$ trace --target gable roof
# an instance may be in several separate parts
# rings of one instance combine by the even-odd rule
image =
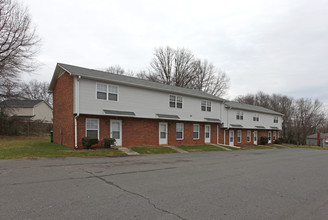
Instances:
[[[227,108],[230,108],[244,110],[257,112],[271,114],[278,115],[282,116],[283,114],[280,113],[263,107],[254,105],[245,104],[237,102],[231,101],[227,101],[225,104]]]
[[[4,107],[17,108],[32,108],[36,105],[44,101],[42,100],[6,100],[0,103],[0,107]]]
[[[310,135],[305,138],[313,139],[317,139],[317,133]],[[320,135],[320,139],[323,139],[326,135],[328,138],[328,133],[321,133]]]
[[[78,76],[95,80],[98,80],[114,82],[121,84],[131,85],[133,86],[162,91],[171,93],[197,97],[205,99],[209,99],[219,101],[226,101],[223,99],[218,97],[198,90],[185,88],[164,84],[151,81],[123,75],[113,74],[108,72],[75,66],[61,63],[57,63],[56,69],[50,84],[49,88],[49,92],[53,92],[54,87],[56,83],[56,80],[60,77],[62,73],[66,71],[71,75]]]

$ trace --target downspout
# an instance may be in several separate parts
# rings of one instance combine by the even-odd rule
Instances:
[[[75,137],[75,149],[79,148],[78,147],[77,142],[77,119],[79,116],[79,81],[81,78],[81,76],[78,76],[76,88],[76,110],[77,114],[76,115],[74,118],[75,132],[74,131],[75,135],[74,135]]]

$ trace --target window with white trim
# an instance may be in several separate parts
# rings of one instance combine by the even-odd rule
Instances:
[[[176,123],[176,139],[178,140],[182,140],[184,135],[184,124],[182,123]]]
[[[237,111],[236,118],[238,120],[243,120],[243,112],[241,111]]]
[[[211,101],[203,100],[201,102],[201,110],[204,111],[211,112]]]
[[[97,86],[97,99],[113,101],[118,101],[118,86],[105,84],[97,83],[96,88]]]
[[[237,133],[237,139],[238,143],[241,143],[242,138],[242,134],[241,130],[238,130]]]
[[[274,116],[274,123],[278,123],[278,116]]]
[[[259,114],[255,113],[253,117],[253,121],[259,121]]]
[[[89,137],[94,137],[99,138],[99,119],[93,119],[87,118],[86,121],[86,136]]]
[[[247,132],[247,142],[250,142],[251,140],[251,131],[249,129]]]
[[[193,124],[193,139],[199,139],[199,124]]]
[[[182,96],[170,95],[169,98],[170,96],[169,101],[169,107],[174,108],[182,108],[183,99]]]
[[[273,131],[273,141],[277,140],[276,139],[276,131]]]

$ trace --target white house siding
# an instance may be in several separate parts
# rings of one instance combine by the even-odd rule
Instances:
[[[44,102],[42,102],[34,106],[34,112],[35,118],[34,116],[33,120],[41,120],[47,122],[52,122],[53,115],[52,113],[52,109]]]
[[[278,123],[274,123],[274,115],[245,110],[231,109],[225,108],[223,113],[225,117],[224,118],[224,127],[230,127],[230,124],[242,125],[244,129],[245,128],[259,129],[255,127],[258,126],[264,126],[266,130],[267,129],[273,129],[270,127],[278,127],[279,130],[283,129],[282,128],[282,117],[278,115]],[[243,120],[237,120],[236,117],[238,111],[243,113]],[[259,114],[259,121],[253,121],[253,116],[254,118],[255,114]]]
[[[10,116],[16,115],[17,116],[30,116],[34,115],[33,108],[7,108],[5,112]]]
[[[79,102],[77,100],[77,81],[75,78],[74,89],[74,112],[76,113],[77,108],[76,107],[78,102],[79,104],[79,113],[82,114],[104,115],[103,110],[131,111],[135,113],[135,117],[148,118],[158,118],[155,114],[161,114],[178,115],[180,119],[178,120],[193,121],[207,121],[203,118],[214,118],[219,119],[221,114],[222,102],[211,100],[212,112],[207,112],[201,111],[201,98],[197,98],[189,96],[172,93],[168,93],[154,90],[137,87],[122,85],[113,83],[112,85],[117,85],[119,88],[119,92],[118,101],[97,100],[96,95],[96,85],[97,81],[85,79],[79,79]],[[169,94],[183,96],[183,105],[182,109],[169,107]],[[111,84],[103,82],[98,81],[98,83]]]

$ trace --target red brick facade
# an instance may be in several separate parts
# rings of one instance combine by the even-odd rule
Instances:
[[[166,122],[168,125],[168,145],[198,144],[204,144],[205,142],[204,132],[205,128],[205,124],[211,125],[211,143],[216,144],[217,142],[217,124],[213,123],[194,122],[180,121],[169,120],[151,119],[147,119],[126,117],[104,116],[98,116],[80,115],[78,118],[78,146],[82,147],[81,139],[86,136],[86,118],[94,118],[99,119],[99,136],[100,142],[104,138],[110,137],[110,120],[122,120],[122,146],[143,145],[159,145],[159,122]],[[176,140],[176,123],[184,123],[184,136],[183,140]],[[195,140],[193,138],[193,124],[200,124],[199,139]]]
[[[61,143],[68,146],[74,146],[74,126],[73,103],[73,77],[68,74],[69,73],[64,73],[57,81],[53,93],[53,121],[54,143]]]

